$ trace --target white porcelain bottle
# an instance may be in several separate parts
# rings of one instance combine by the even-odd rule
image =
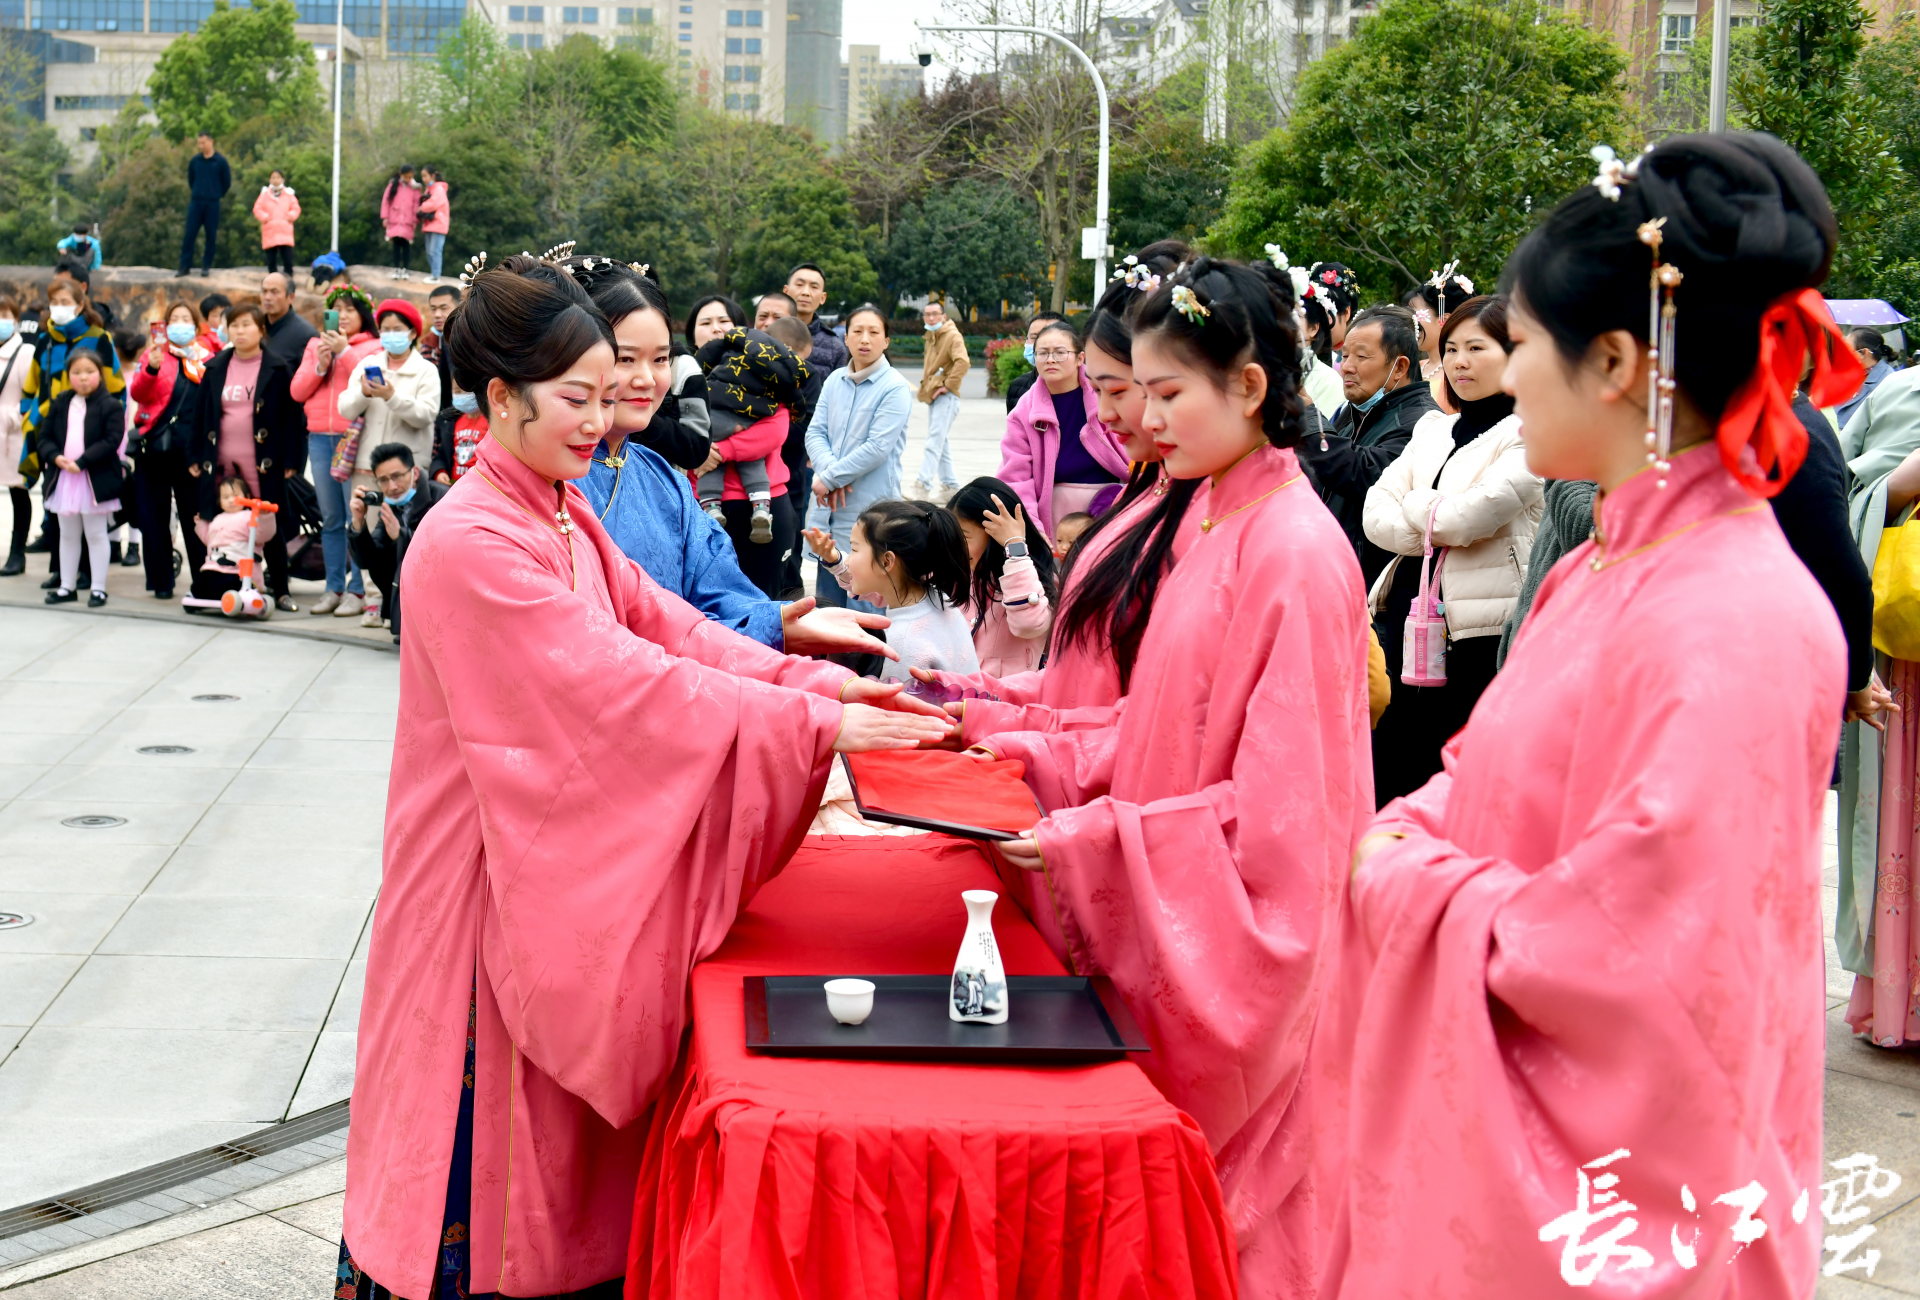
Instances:
[[[967,910],[967,929],[954,966],[949,1009],[953,1021],[1001,1024],[1008,1019],[1008,992],[1006,978],[990,919],[998,894],[988,890],[966,890],[961,895]]]

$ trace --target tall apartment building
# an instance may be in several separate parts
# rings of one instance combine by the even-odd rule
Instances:
[[[838,85],[842,28],[842,0],[787,0],[787,29],[785,123],[810,129],[817,140],[831,145],[845,137],[845,125]]]
[[[849,45],[847,49],[847,61],[840,65],[839,98],[846,137],[851,137],[870,122],[877,107],[891,98],[919,96],[924,88],[924,71],[917,62],[897,63],[882,62],[878,45]]]

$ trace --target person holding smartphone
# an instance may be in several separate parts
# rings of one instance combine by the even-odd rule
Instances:
[[[352,489],[358,494],[376,486],[372,456],[376,448],[396,443],[407,447],[414,464],[428,464],[432,454],[432,424],[439,407],[439,376],[436,368],[420,355],[416,345],[425,324],[417,307],[404,299],[392,298],[381,301],[374,310],[378,350],[369,350],[355,361],[355,374],[342,391],[336,408],[342,417],[364,421],[353,466]],[[362,616],[362,626],[377,627],[383,622],[380,607],[369,604]]]
[[[361,421],[340,414],[339,401],[349,388],[358,386],[362,360],[380,353],[371,299],[351,282],[340,282],[326,295],[322,332],[308,342],[291,381],[291,396],[304,404],[310,464],[322,518],[321,538],[327,591],[309,610],[315,616],[358,617],[365,613],[364,579],[348,545],[347,524],[350,485],[360,444]]]

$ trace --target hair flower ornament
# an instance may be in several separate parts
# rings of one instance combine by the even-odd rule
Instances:
[[[556,265],[572,256],[578,242],[570,240],[552,246],[539,260],[552,265]]]
[[[1598,171],[1591,183],[1602,196],[1612,201],[1618,201],[1621,191],[1621,181],[1626,178],[1626,165],[1618,159],[1611,147],[1602,144],[1595,146],[1588,152],[1598,165]]]
[[[1150,293],[1157,289],[1162,282],[1162,277],[1153,272],[1134,255],[1128,255],[1121,266],[1117,267],[1111,276],[1112,280],[1124,283],[1130,287],[1144,293]]]
[[[650,269],[650,264],[641,262],[632,262],[628,264],[630,269],[639,276],[646,276]]]
[[[483,250],[468,260],[459,278],[460,285],[463,291],[470,289],[474,280],[485,270],[487,262],[487,253]]]
[[[1263,247],[1268,261],[1276,268],[1282,270],[1289,270],[1289,262],[1283,250],[1277,244],[1267,243]]]
[[[1306,267],[1288,266],[1284,263],[1280,263],[1281,267],[1287,271],[1294,287],[1296,298],[1302,302],[1313,296],[1314,290]]]
[[[1171,295],[1173,308],[1180,313],[1193,325],[1201,325],[1206,317],[1210,316],[1210,309],[1199,300],[1190,287],[1186,285],[1174,285]]]
[[[1473,283],[1468,277],[1456,275],[1454,278],[1458,284],[1464,291],[1469,296],[1473,295],[1475,291]]]

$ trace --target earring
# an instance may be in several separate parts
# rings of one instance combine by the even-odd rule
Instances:
[[[1644,223],[1637,230],[1638,239],[1651,250],[1648,364],[1648,429],[1645,435],[1647,459],[1657,473],[1656,487],[1665,489],[1670,468],[1672,426],[1675,390],[1674,367],[1676,306],[1673,291],[1684,279],[1680,269],[1660,259],[1664,216]]]

